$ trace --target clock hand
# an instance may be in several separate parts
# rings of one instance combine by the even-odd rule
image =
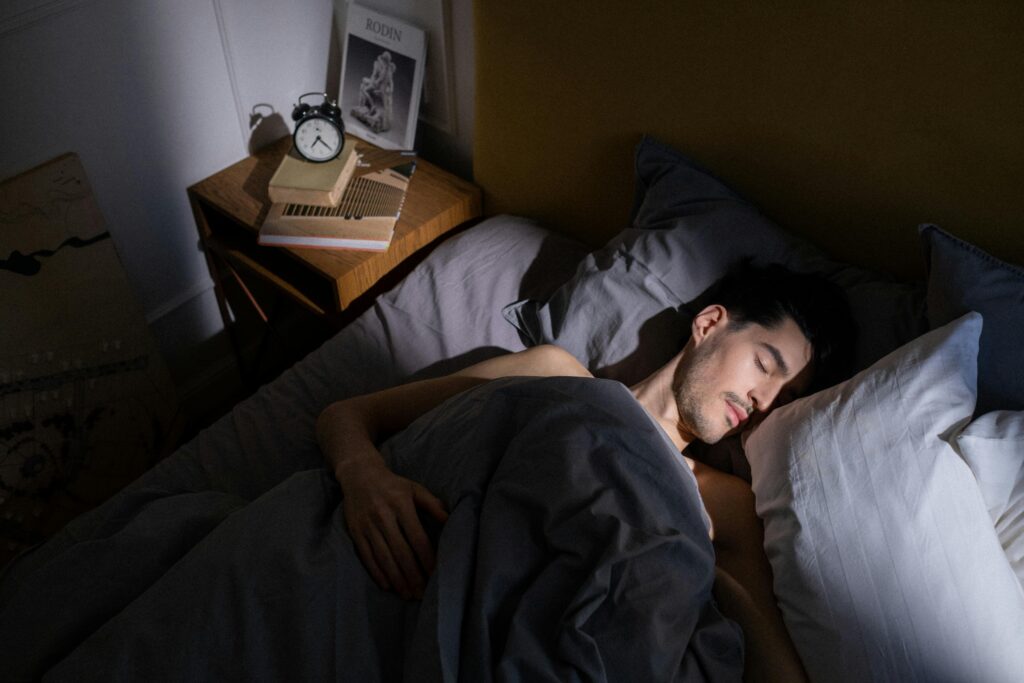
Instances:
[[[318,135],[313,143],[314,147],[317,142],[318,142],[322,144],[330,150],[331,149],[330,145],[329,145],[323,141],[319,135]]]

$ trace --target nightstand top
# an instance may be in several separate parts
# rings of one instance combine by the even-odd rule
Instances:
[[[291,144],[291,136],[286,136],[257,152],[188,188],[204,247],[221,258],[270,282],[316,313],[329,316],[341,312],[385,275],[418,250],[458,226],[481,215],[481,192],[478,187],[419,158],[390,247],[384,252],[284,248],[258,245],[256,241],[258,230],[271,204],[267,192],[268,182]],[[281,255],[286,254],[294,263],[282,264]],[[372,147],[367,143],[357,140],[357,149]]]

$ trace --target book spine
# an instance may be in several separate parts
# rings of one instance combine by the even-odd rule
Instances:
[[[278,246],[302,249],[329,249],[349,251],[357,251],[380,252],[386,251],[390,245],[390,241],[379,241],[329,238],[277,236],[259,234],[258,239],[258,244],[266,246]]]
[[[268,186],[268,195],[272,203],[293,204],[336,207],[341,199],[344,184],[329,191],[303,188],[292,188],[277,186]]]

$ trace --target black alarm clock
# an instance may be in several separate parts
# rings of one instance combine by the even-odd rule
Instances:
[[[300,96],[292,112],[292,118],[296,123],[293,135],[294,150],[303,158],[314,163],[328,162],[338,156],[344,145],[344,127],[341,117],[341,111],[336,102],[332,101],[326,93],[311,92]],[[301,100],[310,96],[318,96],[323,98],[322,104],[312,106]]]

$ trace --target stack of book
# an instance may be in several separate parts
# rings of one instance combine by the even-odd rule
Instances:
[[[416,166],[415,152],[372,149],[356,153],[354,141],[348,140],[337,158],[328,163],[314,164],[287,154],[269,183],[268,192],[272,205],[259,231],[258,244],[296,248],[339,249],[385,251],[389,246],[404,203],[409,181]]]

